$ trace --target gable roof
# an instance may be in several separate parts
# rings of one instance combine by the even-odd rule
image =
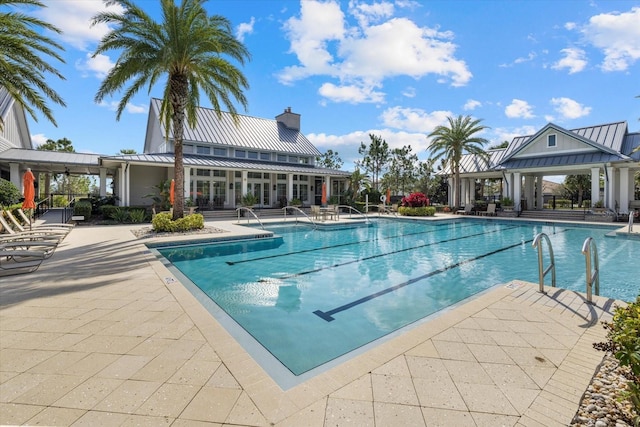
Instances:
[[[615,156],[620,154],[620,150],[627,131],[627,123],[623,121],[615,123],[587,127],[571,130],[565,129],[552,123],[549,123],[533,135],[529,136],[525,136],[515,137],[508,147],[504,157],[501,163],[507,162],[528,147],[537,142],[539,137],[551,130],[566,135],[598,150]]]
[[[184,143],[212,144],[243,149],[250,149],[291,154],[311,156],[317,156],[321,154],[313,144],[298,130],[289,128],[276,120],[265,119],[244,115],[237,115],[238,125],[234,122],[232,114],[227,112],[220,112],[220,118],[214,109],[198,107],[196,111],[197,117],[197,126],[192,130],[185,121],[184,134]],[[164,140],[166,136],[164,128],[160,123],[159,116],[162,100],[154,98],[151,103],[147,133],[145,144],[145,152],[152,150],[149,139],[153,133],[152,126]],[[170,132],[169,139],[174,138]]]
[[[0,86],[0,119],[2,123],[2,130],[0,130],[0,152],[13,147],[24,148],[29,149],[33,148],[32,142],[24,109],[21,104],[17,103],[13,97],[5,87]]]

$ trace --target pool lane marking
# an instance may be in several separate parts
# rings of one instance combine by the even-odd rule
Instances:
[[[318,272],[327,269],[340,267],[373,259],[419,249],[426,247],[459,240],[495,233],[514,228],[519,228],[519,226],[513,226],[464,236],[459,236],[454,238],[426,243],[421,245],[409,247],[389,252],[382,253],[359,258],[344,262],[318,268],[281,276],[278,276],[277,279],[284,280],[309,274]]]
[[[335,320],[334,315],[381,296],[435,275],[439,274],[460,266],[486,257],[501,252],[526,244],[533,242],[533,239],[523,240],[519,242],[499,249],[464,260],[458,262],[430,272],[420,276],[411,279],[407,281],[382,290],[341,306],[328,311],[317,310],[312,312],[328,322]],[[563,229],[552,234],[557,234],[567,231]]]
[[[250,262],[286,256],[323,250],[367,243],[379,241],[389,240],[417,235],[433,233],[440,230],[431,229],[431,230],[423,231],[412,233],[365,240],[345,243],[329,246],[325,246],[318,248],[313,248],[292,252],[286,252],[286,253],[270,255],[237,261],[226,261],[226,264],[233,265]],[[473,227],[476,224],[464,224],[461,228]]]

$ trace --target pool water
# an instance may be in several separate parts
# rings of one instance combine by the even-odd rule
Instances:
[[[547,225],[531,223],[471,220],[421,221],[379,219],[371,224],[316,230],[304,225],[267,226],[276,234],[274,238],[212,244],[158,248],[156,249],[209,298],[295,375],[300,375],[338,357],[494,286],[514,280],[538,281],[537,251],[531,244],[536,233],[545,232],[551,240],[556,260],[557,287],[585,292],[585,257],[580,251],[587,236],[595,238],[600,262],[600,294],[611,298],[631,301],[640,293],[639,266],[640,241],[627,239],[604,237],[612,228],[575,227],[563,224]],[[550,286],[550,273],[544,282]],[[548,259],[545,245],[545,266]]]

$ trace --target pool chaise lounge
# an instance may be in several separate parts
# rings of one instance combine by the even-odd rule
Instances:
[[[47,225],[36,225],[38,226],[30,225],[28,230],[18,220],[13,214],[10,210],[4,210],[4,216],[12,223],[15,230],[19,232],[34,231],[49,232],[47,233],[56,234],[67,235],[71,231],[74,226],[69,224]],[[29,218],[24,224],[30,224]]]
[[[40,230],[42,231],[35,230],[19,232],[15,230],[7,223],[2,214],[0,214],[0,242],[34,240],[41,241],[41,240],[59,243],[66,237],[66,233],[62,234],[58,232],[52,232],[48,230]]]
[[[47,250],[33,249],[31,248],[42,248],[42,246],[28,245],[23,242],[16,245],[5,244],[0,245],[0,276],[29,273],[37,270],[44,260],[52,254],[54,249]]]

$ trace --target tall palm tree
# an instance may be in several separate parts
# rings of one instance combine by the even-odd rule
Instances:
[[[224,17],[218,15],[208,16],[203,6],[206,0],[183,0],[180,5],[175,4],[175,0],[161,0],[162,22],[156,22],[130,0],[107,0],[106,5],[118,5],[124,10],[121,14],[113,12],[101,12],[93,18],[93,24],[101,23],[114,24],[114,29],[104,36],[96,50],[93,57],[110,50],[121,51],[116,63],[102,83],[95,97],[96,102],[102,101],[105,97],[122,89],[130,82],[117,108],[117,121],[130,100],[144,85],[150,88],[162,78],[166,77],[160,116],[167,138],[173,135],[175,163],[175,197],[173,213],[173,219],[182,218],[184,211],[183,137],[185,122],[193,129],[197,124],[196,110],[199,104],[200,90],[203,91],[220,118],[220,103],[224,104],[236,121],[237,114],[233,101],[235,100],[246,109],[247,101],[241,89],[248,88],[248,82],[240,70],[226,58],[227,56],[243,65],[251,56],[243,44],[233,36],[230,22]]]
[[[461,206],[460,193],[460,164],[463,154],[469,153],[477,155],[488,163],[489,157],[487,153],[483,150],[483,145],[490,141],[473,135],[489,127],[479,124],[483,119],[473,119],[469,116],[464,116],[460,115],[456,118],[448,117],[449,126],[438,125],[428,136],[431,140],[429,149],[435,159],[441,158],[447,162],[454,174],[453,200],[457,208]]]
[[[40,7],[45,7],[39,0],[0,0],[0,63],[0,87],[4,87],[12,97],[16,101],[37,121],[36,111],[40,112],[57,127],[53,114],[46,101],[47,98],[59,105],[66,106],[62,98],[46,83],[45,74],[49,73],[64,80],[63,75],[50,64],[51,60],[47,56],[64,63],[63,59],[58,52],[64,50],[62,46],[41,33],[45,30],[60,34],[60,30],[54,26],[41,20],[18,11],[16,7],[22,5]],[[3,125],[0,117],[0,131]]]

